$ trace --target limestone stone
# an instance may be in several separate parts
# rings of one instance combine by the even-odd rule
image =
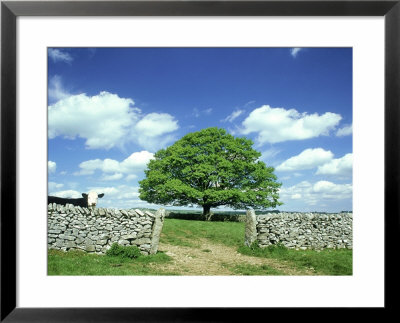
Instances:
[[[131,240],[136,238],[137,236],[137,235],[135,232],[134,234],[130,234],[121,236],[122,239],[127,240]]]
[[[151,239],[149,238],[142,238],[133,240],[132,241],[131,243],[137,245],[149,244],[151,243]]]
[[[122,240],[124,239],[120,240],[119,239],[118,244],[124,245],[128,245],[131,243],[127,240]]]
[[[148,211],[145,211],[145,214],[153,218],[155,218],[155,215]]]
[[[66,247],[69,248],[75,248],[76,247],[76,243],[73,241],[69,241],[66,243]]]
[[[257,222],[254,210],[247,210],[246,214],[245,231],[245,245],[250,246],[257,240]]]
[[[75,241],[76,244],[80,244],[84,242],[86,240],[82,239],[84,238],[78,237]]]
[[[95,246],[93,245],[86,245],[85,251],[86,250],[88,252],[94,252],[95,250]]]
[[[141,210],[137,209],[135,209],[135,212],[141,216],[144,216],[144,214]]]

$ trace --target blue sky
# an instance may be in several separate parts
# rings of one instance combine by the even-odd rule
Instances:
[[[66,197],[80,197],[82,192],[93,190],[105,194],[97,206],[121,208],[155,207],[138,198],[138,181],[144,178],[144,168],[155,152],[170,145],[187,133],[214,126],[224,128],[234,136],[244,136],[253,140],[255,149],[262,153],[261,159],[274,168],[281,185],[280,199],[284,204],[278,209],[288,211],[314,211],[337,212],[352,209],[352,48],[48,48],[48,194]]]

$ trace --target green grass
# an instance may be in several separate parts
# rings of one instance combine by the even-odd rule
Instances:
[[[172,245],[183,246],[198,247],[199,244],[198,240],[205,238],[215,243],[220,243],[229,246],[238,246],[242,244],[244,240],[244,233],[245,227],[244,223],[236,222],[209,222],[189,220],[165,219],[161,237],[161,241]]]
[[[65,252],[56,250],[48,250],[48,275],[160,275],[159,269],[152,268],[151,264],[162,264],[170,261],[170,257],[163,253],[158,253],[154,255],[144,256],[139,256],[138,258],[132,259],[125,257],[119,257],[102,255],[90,254],[77,250]],[[162,275],[174,275],[174,273],[162,273]]]
[[[238,251],[246,255],[269,258],[280,260],[288,261],[298,268],[306,268],[314,270],[316,274],[323,275],[352,275],[352,250],[346,249],[327,249],[319,251],[313,250],[300,250],[288,249],[281,245],[275,245],[264,248],[260,248],[253,245],[251,248],[244,246],[240,246]]]

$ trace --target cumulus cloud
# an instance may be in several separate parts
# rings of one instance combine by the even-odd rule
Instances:
[[[327,136],[338,124],[342,118],[339,114],[327,112],[322,115],[315,114],[300,113],[294,109],[272,108],[267,104],[252,111],[247,118],[243,121],[242,126],[241,133],[246,135],[254,132],[258,134],[257,141],[259,145],[266,143],[276,143],[291,140],[301,140],[308,139],[320,136]]]
[[[290,51],[291,56],[295,58],[302,49],[303,48],[291,48]]]
[[[234,111],[224,119],[220,121],[223,122],[232,122],[246,111],[244,110],[236,110]]]
[[[50,161],[48,161],[48,172],[49,174],[54,173],[55,173],[56,169],[56,162]]]
[[[147,151],[143,151],[139,152],[136,152],[132,154],[127,158],[121,162],[121,166],[122,172],[127,173],[133,172],[136,170],[141,170],[145,169],[149,161],[154,158],[154,154]]]
[[[54,62],[61,62],[70,63],[73,61],[73,57],[67,52],[59,49],[53,48],[49,48],[48,51],[49,59],[50,57],[53,61]]]
[[[295,185],[288,187],[282,187],[280,190],[280,196],[282,201],[298,200],[301,199],[308,205],[316,205],[321,204],[328,201],[337,201],[352,198],[352,184],[337,184],[332,182],[326,181],[319,181],[313,184],[307,181],[303,181]]]
[[[155,151],[161,148],[166,146],[170,143],[176,140],[176,135],[170,134],[179,128],[178,121],[174,119],[174,117],[166,113],[150,113],[137,122],[132,131],[131,135],[141,147],[146,148],[144,149]]]
[[[138,120],[140,110],[133,107],[134,103],[131,99],[121,98],[117,95],[102,91],[99,95],[90,97],[85,94],[73,95],[59,101],[48,107],[48,135],[50,139],[54,138],[61,135],[65,138],[72,139],[79,137],[86,139],[86,146],[91,149],[102,148],[109,149],[122,142],[128,133],[132,124]]]
[[[311,169],[324,164],[331,161],[333,157],[333,153],[331,151],[327,151],[321,148],[317,148],[313,149],[307,149],[303,151],[298,155],[288,159],[278,166],[276,168],[277,171],[293,171],[298,170]]]
[[[178,130],[178,123],[171,115],[164,113],[152,113],[143,116],[141,110],[134,106],[134,101],[129,98],[122,98],[115,94],[104,91],[96,95],[91,97],[84,94],[73,95],[64,98],[53,104],[48,107],[48,135],[51,140],[58,136],[62,136],[67,139],[74,139],[78,137],[86,139],[85,145],[89,149],[109,149],[115,147],[122,147],[129,142],[135,142],[147,149],[151,148],[155,149],[173,139],[168,133]]]
[[[325,164],[318,167],[316,174],[327,175],[334,175],[347,176],[352,174],[352,153],[349,153],[344,156],[340,158],[336,159],[334,159]]]
[[[89,175],[94,174],[96,170],[102,171],[103,175],[102,180],[116,180],[121,179],[124,175],[128,175],[126,180],[131,180],[137,177],[137,174],[144,171],[148,162],[154,158],[154,154],[147,151],[142,151],[133,153],[128,157],[121,162],[111,159],[103,159],[105,160],[98,159],[90,160],[79,163],[80,171],[75,173],[75,175]]]
[[[292,171],[310,169],[317,168],[316,175],[328,175],[351,176],[352,172],[352,153],[349,153],[340,158],[334,159],[334,156],[332,152],[319,148],[307,149],[300,153],[299,155],[291,157],[276,167],[276,171]]]
[[[150,113],[144,117],[137,123],[135,127],[139,134],[148,137],[156,137],[162,135],[162,134],[171,132],[178,129],[178,125],[176,120],[170,115],[166,113]]]
[[[337,136],[339,137],[351,135],[353,131],[352,126],[353,125],[349,125],[345,126],[337,130],[336,135]]]
[[[73,190],[63,190],[65,191],[60,191],[52,192],[48,193],[52,196],[55,196],[65,198],[81,198],[82,196],[82,192],[80,192]]]

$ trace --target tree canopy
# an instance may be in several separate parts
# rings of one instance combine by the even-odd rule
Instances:
[[[139,187],[140,198],[151,203],[179,206],[196,205],[203,206],[203,215],[208,216],[211,208],[223,205],[237,209],[245,209],[251,207],[255,209],[274,207],[283,204],[278,201],[279,196],[278,191],[281,184],[277,182],[273,167],[267,167],[265,163],[259,160],[261,153],[252,148],[253,142],[245,138],[234,137],[221,128],[207,128],[200,131],[187,134],[172,145],[155,153],[154,158],[149,163],[145,172],[146,178],[139,182]]]

